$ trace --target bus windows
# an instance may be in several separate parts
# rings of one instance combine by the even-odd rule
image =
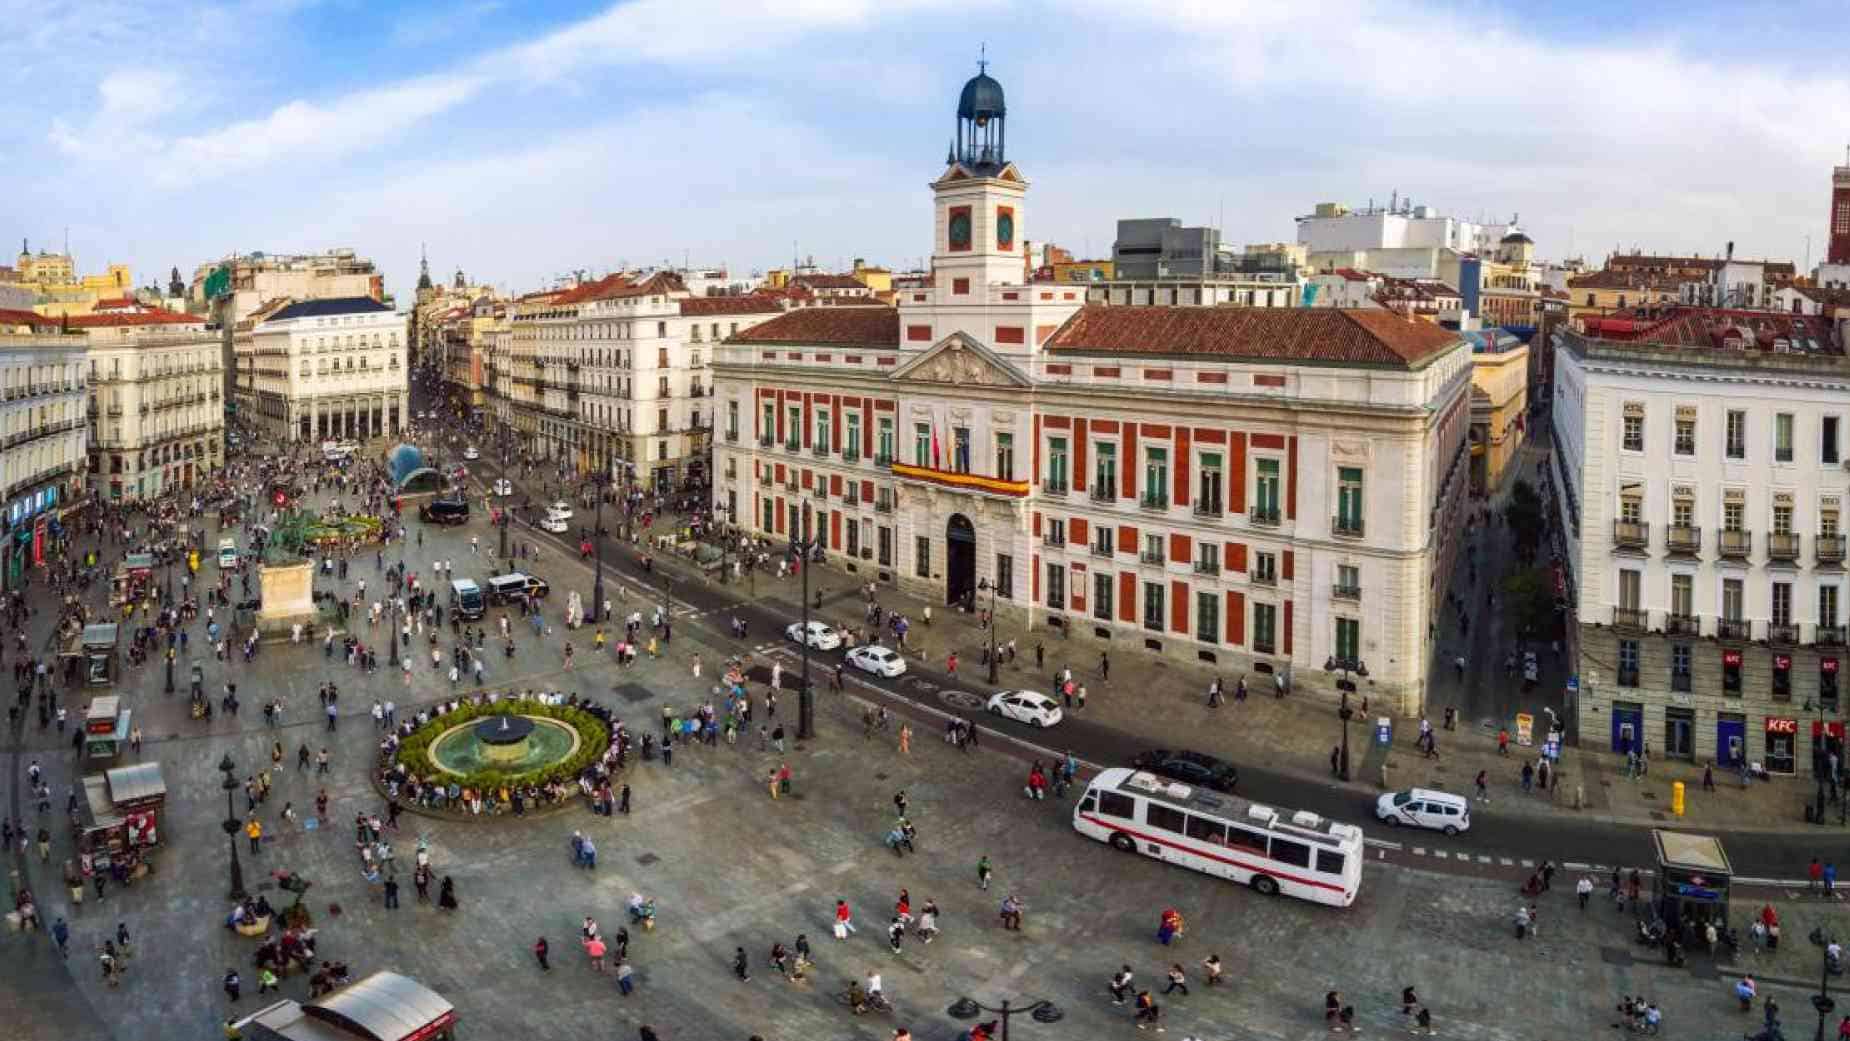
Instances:
[[[1192,815],[1188,818],[1186,835],[1190,838],[1218,846],[1226,845],[1226,826],[1219,822]]]
[[[1271,840],[1270,851],[1270,858],[1284,864],[1305,868],[1310,867],[1310,847],[1306,844],[1275,837]]]
[[[1082,800],[1079,807],[1080,812],[1085,813],[1095,812],[1097,810],[1098,794],[1095,790],[1088,790]]]
[[[1248,850],[1260,856],[1265,856],[1267,852],[1267,835],[1237,826],[1229,828],[1228,839],[1229,845],[1233,847]]]
[[[1319,848],[1317,852],[1316,870],[1321,873],[1339,876],[1343,874],[1346,859],[1343,853]]]
[[[1134,819],[1136,804],[1135,799],[1128,795],[1112,791],[1100,791],[1099,813],[1104,816],[1128,820]]]
[[[1187,815],[1171,807],[1160,805],[1154,802],[1147,802],[1145,822],[1152,827],[1180,834],[1185,830]]]

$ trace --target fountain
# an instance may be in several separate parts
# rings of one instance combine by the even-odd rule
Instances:
[[[440,769],[460,776],[487,770],[516,774],[539,770],[568,759],[580,748],[579,734],[565,723],[542,716],[499,714],[460,724],[443,732],[431,744],[428,757]]]

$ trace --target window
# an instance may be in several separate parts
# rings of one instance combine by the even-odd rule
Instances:
[[[1824,416],[1821,422],[1821,441],[1820,458],[1822,463],[1828,465],[1837,465],[1840,461],[1839,438],[1839,419],[1834,416]]]
[[[1834,657],[1824,657],[1819,660],[1819,691],[1820,701],[1827,711],[1835,711],[1838,704],[1838,675],[1839,659]]]
[[[1253,646],[1255,651],[1266,654],[1275,653],[1276,620],[1277,612],[1273,604],[1255,603],[1253,609]]]
[[[1739,532],[1743,530],[1745,504],[1739,500],[1724,502],[1723,507],[1723,530],[1730,532]]]
[[[1644,447],[1644,416],[1640,413],[1634,414],[1629,411],[1623,418],[1623,450],[1641,452]]]
[[[1638,683],[1639,642],[1632,639],[1620,639],[1618,644],[1617,682],[1621,687],[1637,687]]]
[[[1359,596],[1360,590],[1359,567],[1355,565],[1338,565],[1336,571],[1336,586],[1339,591],[1350,596]]]
[[[1189,838],[1212,845],[1224,846],[1226,842],[1226,826],[1222,823],[1198,816],[1191,815],[1188,819],[1186,833]]]
[[[792,407],[787,410],[786,435],[785,443],[787,448],[792,449],[800,447],[801,431],[801,407]]]
[[[1818,588],[1818,611],[1817,626],[1835,629],[1838,623],[1838,611],[1839,587],[1832,585],[1823,585]]]
[[[971,465],[971,430],[966,427],[953,427],[953,458],[952,462],[953,470],[958,473],[969,473]]]
[[[1773,582],[1771,588],[1770,623],[1776,626],[1790,626],[1792,617],[1792,585],[1788,582]]]
[[[1196,512],[1219,515],[1222,509],[1222,457],[1220,453],[1206,452],[1200,454],[1199,461],[1198,493],[1196,503]]]
[[[1673,453],[1677,455],[1690,456],[1695,455],[1696,432],[1696,422],[1693,408],[1686,414],[1684,408],[1679,408],[1674,427]]]
[[[1046,606],[1053,609],[1064,609],[1066,605],[1065,585],[1066,571],[1064,562],[1051,561],[1046,563],[1047,589]]]
[[[815,424],[812,442],[814,450],[819,454],[827,454],[830,450],[831,417],[828,409],[816,409],[814,412]]]
[[[1693,527],[1694,519],[1694,499],[1686,497],[1678,497],[1672,503],[1672,525],[1679,528],[1688,528]]]
[[[1642,520],[1642,496],[1635,491],[1625,491],[1621,493],[1620,508],[1620,520],[1627,524],[1640,524]]]
[[[1277,584],[1277,556],[1273,552],[1254,552],[1252,559],[1252,565],[1249,576],[1252,581],[1268,585]]]
[[[930,468],[932,464],[931,444],[932,436],[930,425],[926,423],[915,423],[915,439],[914,466]]]
[[[1671,648],[1671,667],[1670,686],[1673,691],[1690,692],[1692,683],[1691,666],[1691,649],[1689,644],[1673,644]]]
[[[1228,830],[1228,844],[1230,848],[1244,849],[1262,856],[1266,855],[1268,837],[1262,832],[1253,831],[1233,824]]]
[[[1839,510],[1833,506],[1820,509],[1819,526],[1820,535],[1824,537],[1835,537],[1839,532]]]
[[[861,429],[861,416],[857,413],[847,413],[846,418],[846,430],[844,443],[841,447],[844,457],[851,460],[858,459],[862,442]]]
[[[1338,616],[1335,620],[1334,641],[1334,655],[1339,662],[1354,660],[1360,658],[1360,620]]]
[[[1725,695],[1739,697],[1742,693],[1742,679],[1741,672],[1743,653],[1737,649],[1724,649],[1721,656],[1723,673],[1722,680],[1723,691]]]
[[[1143,540],[1142,560],[1146,563],[1159,564],[1166,562],[1166,537],[1160,533],[1144,533]]]
[[[731,400],[728,404],[728,438],[735,441],[738,437],[739,431],[739,403]]]
[[[894,420],[883,417],[878,420],[877,441],[877,453],[876,464],[882,466],[889,465],[894,458],[895,444]]]
[[[1150,827],[1170,831],[1179,834],[1185,832],[1187,817],[1182,811],[1148,800],[1145,804],[1145,823]]]
[[[1113,616],[1113,603],[1115,588],[1115,580],[1112,575],[1104,573],[1095,573],[1093,577],[1093,586],[1092,605],[1094,618],[1109,621]]]
[[[860,548],[860,534],[862,522],[850,518],[845,526],[846,548],[849,557],[859,558]]]
[[[1095,471],[1093,479],[1093,494],[1095,498],[1115,498],[1118,485],[1116,453],[1116,444],[1100,443],[1095,446]]]
[[[893,528],[881,525],[878,529],[878,562],[882,567],[892,567],[894,548]]]
[[[1012,555],[998,553],[996,557],[996,595],[1002,599],[1012,599],[1013,581],[1013,566]],[[1050,599],[1050,605],[1054,602]]]
[[[1202,591],[1196,593],[1196,638],[1205,643],[1217,643],[1220,628],[1219,619],[1220,596],[1213,591]]]
[[[1775,534],[1788,535],[1792,533],[1792,524],[1793,508],[1789,505],[1774,505],[1772,512],[1772,530]]]
[[[1670,579],[1670,612],[1672,616],[1680,618],[1693,618],[1693,577],[1689,574],[1671,574]]]
[[[1160,632],[1164,629],[1166,618],[1164,608],[1165,586],[1159,582],[1144,582],[1143,587],[1143,626],[1147,629]]]
[[[1741,622],[1744,603],[1743,594],[1743,580],[1735,578],[1724,578],[1722,585],[1722,619],[1732,622]]]
[[[670,428],[669,423],[669,410],[666,408],[658,408],[658,415],[657,432],[668,432]]]
[[[1150,447],[1145,450],[1144,484],[1142,501],[1145,506],[1158,507],[1167,505],[1168,476],[1167,449],[1160,447]]]
[[[1298,867],[1308,868],[1310,864],[1310,846],[1304,843],[1284,839],[1274,836],[1270,844],[1270,858],[1285,864]]]
[[[995,437],[996,469],[995,475],[999,480],[1012,481],[1013,477],[1013,435],[1009,433],[997,433]]]
[[[1775,415],[1774,442],[1775,462],[1792,462],[1793,456],[1794,416],[1789,413],[1779,413]]]
[[[1772,657],[1772,668],[1771,697],[1777,701],[1789,701],[1791,697],[1791,674],[1792,660],[1790,655],[1775,653]]]
[[[1358,533],[1363,532],[1363,472],[1361,468],[1342,467],[1338,469],[1338,489],[1336,527],[1337,532]]]
[[[1259,519],[1275,521],[1279,518],[1280,486],[1280,461],[1275,459],[1259,459],[1256,467],[1255,490],[1253,515]]]
[[[1136,803],[1132,797],[1116,792],[1100,790],[1099,811],[1101,815],[1129,821],[1134,818]]]
[[[1340,876],[1344,871],[1346,860],[1345,854],[1327,849],[1318,848],[1316,852],[1316,863],[1315,870],[1319,873]]]
[[[1109,557],[1115,553],[1115,529],[1107,525],[1095,525],[1093,529],[1093,551],[1099,555]]]
[[[1065,492],[1068,487],[1069,472],[1068,443],[1065,437],[1051,437],[1048,441],[1048,469],[1046,477],[1047,490],[1055,492]]]
[[[930,558],[931,554],[931,542],[929,536],[917,536],[915,540],[915,574],[922,578],[931,578]]]
[[[1732,459],[1744,459],[1746,452],[1746,435],[1747,419],[1745,411],[1737,410],[1729,410],[1726,415],[1725,438],[1725,457]]]

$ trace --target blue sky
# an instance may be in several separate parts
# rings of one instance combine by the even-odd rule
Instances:
[[[686,259],[747,272],[785,262],[795,249],[831,266],[854,258],[907,267],[929,249],[929,179],[939,171],[958,90],[985,42],[1010,104],[1009,151],[1033,184],[1023,231],[1083,253],[1108,254],[1116,218],[1165,215],[1220,223],[1234,243],[1293,238],[1292,218],[1322,200],[1360,205],[1394,191],[1459,215],[1520,216],[1546,256],[1601,255],[1615,247],[1713,254],[1732,239],[1741,254],[1819,258],[1830,172],[1850,140],[1850,66],[1842,55],[1842,3],[1711,6],[1639,0],[1627,4],[1192,0],[781,0],[638,0],[606,6],[535,0],[391,4],[350,0],[217,0],[179,5],[97,0],[47,6],[0,0],[0,87],[11,100],[0,138],[0,235],[54,245],[66,229],[83,268],[126,260],[142,281],[236,250],[296,251],[347,245],[375,258],[401,293],[415,278],[419,244],[427,241],[434,268],[526,290],[564,271]]]

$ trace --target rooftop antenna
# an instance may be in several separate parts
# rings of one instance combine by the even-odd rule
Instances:
[[[987,61],[986,58],[986,42],[982,42],[979,47],[979,74],[986,74]]]

